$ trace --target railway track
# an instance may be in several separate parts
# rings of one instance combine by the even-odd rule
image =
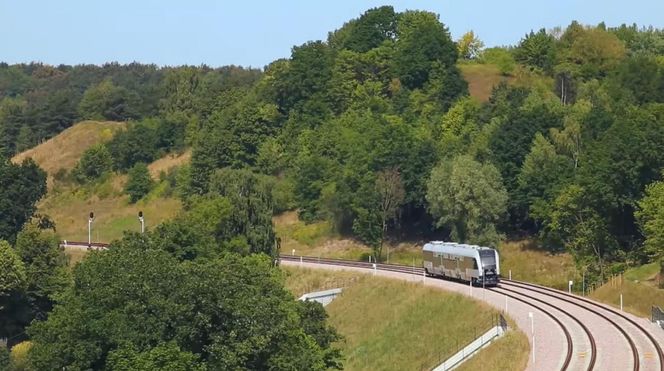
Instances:
[[[571,335],[567,327],[555,316],[549,311],[536,304],[530,303],[527,299],[523,299],[519,297],[512,294],[506,293],[496,289],[491,289],[491,290],[502,294],[512,299],[523,303],[540,311],[553,320],[563,332],[565,336],[567,344],[566,354],[565,359],[563,363],[562,370],[568,370],[570,366],[572,360],[573,350],[573,343]],[[561,312],[566,313],[562,309]],[[590,367],[589,370],[593,370]],[[549,304],[542,302],[547,305]]]
[[[505,296],[529,306],[543,313],[556,323],[564,334],[567,341],[565,358],[561,370],[570,370],[574,348],[574,343],[568,327],[556,314],[560,313],[569,318],[581,328],[590,345],[590,356],[587,370],[597,369],[598,352],[596,339],[591,330],[578,316],[535,296],[535,294],[545,296],[566,303],[598,317],[607,322],[621,334],[629,345],[632,357],[633,371],[641,370],[641,355],[633,336],[634,332],[639,332],[648,340],[658,359],[658,369],[664,371],[664,352],[661,345],[648,330],[628,316],[610,307],[596,303],[588,299],[546,287],[520,281],[503,279],[499,288],[491,289],[491,291]],[[340,259],[285,255],[281,255],[280,259],[286,261],[329,265],[399,273],[420,276],[425,274],[424,269],[420,267],[393,264],[373,263]],[[67,246],[79,248],[88,248],[87,242],[69,242]],[[92,243],[91,249],[106,249],[108,244]],[[642,349],[644,344],[640,342]]]
[[[588,299],[546,287],[521,281],[511,280],[503,280],[501,284],[516,287],[526,288],[532,291],[567,302],[582,308],[587,311],[596,314],[610,323],[626,338],[630,345],[634,361],[634,365],[633,369],[638,371],[640,368],[640,356],[633,338],[626,329],[614,320],[610,318],[607,314],[620,318],[625,321],[646,337],[655,350],[659,362],[659,370],[664,370],[664,352],[661,345],[653,335],[642,326],[628,316],[610,307],[595,302]]]
[[[642,369],[640,354],[632,331],[627,331],[625,326],[610,316],[619,317],[646,337],[654,349],[658,362],[658,369],[664,371],[664,353],[660,344],[649,331],[628,316],[614,309],[594,302],[588,299],[553,289],[520,281],[503,279],[500,288],[492,290],[524,303],[544,313],[551,318],[555,316],[548,310],[532,302],[538,302],[563,313],[581,327],[590,344],[590,361],[587,367],[588,370],[596,369],[596,364],[598,353],[596,340],[590,329],[574,314],[546,302],[527,293],[514,291],[514,288],[526,289],[535,293],[541,294],[572,305],[597,316],[611,325],[622,335],[629,345],[632,357],[633,370],[638,371]],[[418,275],[424,275],[424,268],[392,264],[378,264],[338,259],[327,259],[312,257],[299,257],[283,255],[279,258],[283,260],[361,268],[381,270]],[[568,341],[567,350],[567,355],[562,367],[563,371],[569,368],[573,345],[569,335],[569,330],[556,318],[555,322],[562,328]]]
[[[530,300],[534,300],[562,313],[580,326],[588,339],[591,347],[589,364],[587,368],[589,371],[594,370],[597,356],[597,351],[596,342],[594,337],[586,325],[573,315],[567,311],[564,310],[542,300],[517,291],[502,287],[498,289],[490,289],[498,292],[505,291],[513,294],[502,292],[502,294],[514,299],[518,300],[528,305],[538,308],[538,307],[527,301]],[[550,317],[555,319],[555,320],[565,333],[568,344],[567,351],[567,355],[564,363],[562,369],[567,370],[570,365],[574,347],[572,339],[568,329],[562,323],[558,318],[554,317],[549,310],[540,309]],[[521,299],[515,297],[514,294],[521,295],[529,299],[527,300]]]

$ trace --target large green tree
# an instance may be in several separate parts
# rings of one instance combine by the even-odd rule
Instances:
[[[556,49],[555,40],[552,35],[547,34],[546,30],[543,28],[536,32],[532,31],[521,40],[514,52],[515,60],[529,66],[546,72],[550,72],[554,66],[556,55]]]
[[[25,328],[34,320],[44,320],[51,310],[56,299],[65,289],[69,283],[68,271],[66,267],[66,258],[59,248],[57,239],[51,232],[43,232],[33,225],[27,225],[18,235],[14,250],[4,241],[0,241],[1,258],[3,266],[3,291],[0,295],[0,337],[7,338],[10,346],[27,339]]]
[[[129,196],[130,203],[135,203],[147,195],[150,191],[152,189],[153,183],[149,170],[144,163],[138,163],[129,170],[127,182],[124,188],[125,193]]]
[[[107,79],[94,86],[90,87],[84,94],[78,108],[80,116],[85,119],[122,121],[129,119],[138,117],[135,106],[137,105],[140,98],[135,92],[132,92],[123,87],[118,87],[111,81]]]
[[[72,172],[75,178],[82,183],[98,179],[104,174],[112,170],[113,162],[111,155],[106,146],[102,144],[94,145],[86,150],[81,157]]]
[[[636,212],[636,217],[639,223],[640,228],[645,238],[645,249],[648,256],[652,258],[660,258],[664,257],[664,182],[658,181],[647,186],[644,197],[638,203],[638,208]]]
[[[433,169],[428,182],[427,195],[428,208],[435,221],[435,226],[443,228],[449,232],[451,239],[460,242],[495,246],[501,238],[495,225],[502,220],[506,212],[507,202],[507,193],[504,187],[499,173],[495,167],[489,164],[482,164],[467,156],[460,156],[450,160],[445,160]]]
[[[339,358],[327,352],[335,338],[322,332],[317,319],[299,310],[301,305],[282,287],[283,277],[268,258],[258,256],[240,257],[233,254],[210,260],[204,259],[181,263],[164,250],[117,246],[111,250],[94,253],[76,267],[73,286],[44,322],[37,322],[28,330],[35,345],[30,353],[31,360],[38,369],[59,369],[63,367],[81,369],[105,369],[114,365],[122,369],[155,365],[159,353],[173,366],[196,369],[203,365],[208,369],[323,369],[337,364]]]
[[[451,39],[447,27],[439,21],[438,16],[433,13],[418,11],[406,11],[399,16],[397,27],[397,40],[395,46],[395,53],[393,61],[393,67],[396,74],[404,85],[409,88],[421,88],[428,80],[433,67],[437,63],[444,69],[454,69],[458,57],[456,45]]]
[[[36,204],[43,196],[46,192],[46,174],[35,162],[30,159],[26,160],[20,165],[14,164],[0,159],[0,239],[4,239],[10,241],[14,241],[17,233],[21,230],[23,226],[32,216],[36,209]]]
[[[9,244],[5,241],[0,241],[0,311],[5,307],[1,303],[6,298],[20,292],[24,289],[26,282],[26,277],[25,268],[20,258]]]
[[[398,15],[394,10],[392,6],[381,6],[381,7],[369,9],[357,19],[345,24],[343,28],[330,36],[330,43],[333,45],[340,44],[339,47],[349,49],[360,53],[364,53],[374,48],[378,47],[384,42],[388,40],[393,40],[396,36],[396,32]]]

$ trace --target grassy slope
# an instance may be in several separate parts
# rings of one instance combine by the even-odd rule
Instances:
[[[560,289],[567,289],[567,282],[572,279],[575,283],[579,283],[580,279],[572,256],[566,253],[552,254],[544,250],[537,248],[534,243],[527,241],[521,241],[519,242],[508,242],[501,244],[499,248],[501,267],[501,273],[504,277],[508,277],[510,269],[512,272],[512,278],[518,280],[522,280]]]
[[[509,331],[504,336],[480,351],[480,353],[461,365],[455,370],[464,371],[491,370],[525,370],[528,363],[529,342],[527,338],[522,332],[514,331]]]
[[[487,64],[460,64],[459,67],[465,80],[467,81],[470,95],[483,102],[488,100],[489,97],[494,86],[504,80],[508,82],[514,78],[501,76],[500,72],[496,66]]]
[[[523,67],[517,66],[514,71],[510,76],[505,76],[501,75],[497,66],[489,64],[469,63],[462,63],[458,65],[464,79],[468,82],[469,94],[481,102],[487,101],[492,91],[493,87],[503,81],[507,82],[510,85],[531,87],[540,84],[547,86],[551,86],[553,82],[550,78],[536,74]]]
[[[344,363],[347,370],[410,370],[428,369],[455,353],[457,348],[474,339],[474,331],[490,327],[490,315],[496,313],[490,307],[459,295],[400,281],[374,277],[354,272],[338,272],[293,268],[288,268],[287,286],[298,296],[306,290],[312,291],[334,287],[347,286],[342,295],[326,307],[332,324],[345,338],[341,345],[346,359]],[[522,369],[529,350],[528,343],[523,334],[511,332],[506,344],[502,340],[494,344],[502,349],[511,345],[510,354],[517,355],[502,360],[504,369]],[[490,364],[492,357],[489,351],[483,351],[476,358],[483,364]]]
[[[97,192],[84,192],[79,189],[66,189],[51,193],[39,204],[38,212],[49,215],[55,222],[58,234],[64,239],[72,241],[87,241],[87,219],[90,211],[94,211],[95,215],[92,238],[96,242],[109,242],[122,236],[124,232],[129,230],[138,231],[140,227],[137,216],[139,210],[144,211],[146,228],[155,226],[175,216],[181,208],[181,204],[179,200],[173,197],[161,197],[159,186],[144,199],[134,204],[130,204],[127,196],[121,193],[124,180],[120,177],[115,179],[110,179],[98,186],[105,191]]]
[[[596,300],[607,303],[617,308],[620,308],[620,295],[623,294],[623,304],[624,310],[642,317],[650,317],[652,306],[658,306],[664,309],[664,289],[658,289],[658,282],[663,278],[659,276],[659,266],[656,262],[626,271],[622,277],[617,277],[611,280],[591,293],[590,297]]]
[[[27,158],[31,158],[47,172],[49,177],[49,186],[53,186],[53,177],[60,169],[70,170],[75,166],[83,152],[92,145],[109,140],[112,138],[114,132],[124,127],[125,123],[111,122],[83,121],[67,129],[58,135],[39,145],[15,156],[12,161],[17,163],[22,161]]]
[[[116,174],[97,184],[82,187],[77,185],[59,184],[53,180],[54,175],[62,169],[69,171],[74,168],[83,152],[92,145],[106,141],[112,138],[114,132],[124,127],[124,123],[85,121],[75,125],[49,140],[16,156],[11,160],[18,162],[28,157],[33,158],[49,175],[49,192],[38,205],[38,213],[49,215],[55,221],[58,234],[64,239],[75,241],[87,241],[87,218],[90,211],[95,211],[96,220],[93,225],[93,241],[109,242],[122,236],[125,230],[139,230],[137,214],[140,209],[144,212],[147,227],[156,225],[174,216],[182,208],[180,203],[176,198],[163,196],[164,184],[158,185],[147,198],[135,204],[129,204],[128,197],[122,194],[122,189],[126,180],[126,176]],[[157,179],[160,172],[188,162],[190,158],[190,151],[181,155],[167,156],[149,165],[153,178]]]
[[[191,149],[181,154],[175,154],[167,155],[159,159],[148,165],[148,168],[153,179],[159,179],[160,173],[167,173],[170,169],[184,165],[188,164],[191,159]]]

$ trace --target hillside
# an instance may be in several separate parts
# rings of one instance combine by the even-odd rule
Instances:
[[[49,179],[49,185],[52,185],[52,179],[61,169],[70,170],[74,167],[85,150],[95,144],[107,141],[111,139],[114,132],[124,127],[126,123],[107,121],[103,122],[97,121],[83,121],[72,126],[56,136],[30,149],[18,154],[12,158],[13,162],[18,163],[27,158],[31,158],[43,169],[48,173]]]
[[[74,125],[51,139],[15,156],[11,161],[20,162],[27,158],[33,158],[37,164],[47,172],[49,188],[47,195],[39,202],[37,212],[50,216],[55,223],[58,234],[64,239],[82,241],[87,240],[87,220],[90,210],[95,212],[92,237],[93,241],[108,242],[121,237],[126,230],[138,230],[137,212],[144,211],[147,228],[153,227],[168,219],[174,217],[181,208],[181,202],[171,195],[166,183],[158,183],[150,194],[144,199],[135,204],[130,204],[122,189],[127,179],[126,175],[113,173],[95,183],[83,186],[66,181],[54,182],[56,176],[61,170],[70,171],[74,167],[85,150],[95,144],[109,141],[117,131],[125,127],[126,123],[110,122],[84,121]],[[191,154],[189,150],[183,154],[167,155],[148,165],[152,178],[158,182],[160,173],[189,162]]]
[[[623,295],[623,306],[624,310],[636,315],[647,318],[651,316],[651,309],[654,305],[664,309],[664,290],[658,288],[663,277],[659,270],[659,264],[653,263],[627,270],[624,274],[612,277],[609,281],[591,292],[589,296],[596,300],[607,303],[617,308],[620,308],[620,296]]]
[[[125,231],[140,231],[140,225],[137,217],[138,211],[143,211],[145,218],[145,226],[149,229],[175,216],[181,208],[181,202],[173,196],[164,194],[165,184],[160,182],[153,191],[144,199],[134,204],[129,203],[128,197],[122,191],[127,176],[116,176],[106,180],[99,184],[85,189],[74,189],[68,188],[49,193],[38,205],[38,213],[46,214],[55,222],[58,234],[64,239],[72,241],[87,241],[88,235],[87,225],[88,215],[92,210],[95,214],[95,218],[92,228],[92,241],[97,242],[103,242],[107,243],[122,237]]]
[[[147,166],[153,179],[158,179],[161,173],[180,166],[185,165],[189,163],[191,159],[191,151],[189,150],[181,154],[170,154],[156,160]]]
[[[460,63],[458,67],[462,74],[468,85],[469,94],[480,102],[486,102],[491,95],[494,87],[502,82],[504,82],[511,86],[531,87],[536,85],[549,86],[553,84],[552,79],[532,72],[518,65],[513,72],[506,76],[501,74],[498,67],[492,64],[472,63]]]

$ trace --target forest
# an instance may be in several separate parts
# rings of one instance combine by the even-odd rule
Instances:
[[[599,281],[630,266],[664,259],[664,30],[649,27],[570,24],[564,27],[528,31],[514,46],[486,48],[472,30],[456,41],[438,15],[424,11],[396,12],[390,5],[371,9],[328,34],[326,39],[293,46],[290,57],[274,61],[262,69],[197,66],[161,67],[136,63],[95,65],[0,64],[0,200],[0,265],[1,337],[33,341],[29,360],[38,369],[151,369],[163,361],[180,369],[321,369],[341,366],[341,357],[333,345],[339,334],[326,325],[323,308],[295,303],[282,286],[283,276],[272,266],[280,246],[270,218],[286,210],[296,210],[302,221],[329,220],[337,231],[371,246],[378,258],[385,240],[438,239],[496,247],[500,241],[528,237],[550,252],[568,251],[589,279]],[[106,143],[88,149],[72,173],[58,175],[84,185],[112,172],[128,173],[132,202],[142,198],[150,187],[145,165],[165,154],[192,149],[191,163],[166,175],[186,207],[181,216],[142,235],[128,234],[107,253],[94,253],[70,272],[65,267],[48,215],[34,215],[36,202],[46,193],[46,175],[33,163],[11,164],[9,158],[83,120],[127,121],[127,128]],[[502,78],[486,100],[472,97],[461,68],[471,65],[496,65]],[[246,292],[265,295],[261,301]]]

